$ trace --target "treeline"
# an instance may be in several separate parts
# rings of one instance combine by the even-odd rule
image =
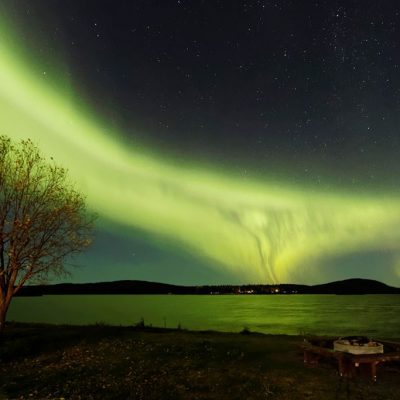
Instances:
[[[85,283],[79,284],[69,283],[49,285],[32,285],[23,287],[18,295],[22,296],[63,295],[100,294],[164,294],[195,295],[221,295],[228,294],[247,295],[306,294],[400,294],[400,288],[391,287],[379,281],[364,279],[349,279],[319,285],[277,284],[215,285],[189,286],[182,286],[153,282],[129,280],[110,282]]]

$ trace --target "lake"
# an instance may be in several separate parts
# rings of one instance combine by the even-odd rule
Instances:
[[[145,324],[161,327],[175,328],[179,325],[183,328],[199,330],[240,331],[245,327],[253,331],[275,334],[285,334],[296,335],[306,333],[326,335],[364,335],[372,337],[400,338],[400,295],[351,295],[347,296],[325,295],[54,295],[38,297],[16,297],[11,304],[7,319],[22,322],[41,322],[61,324],[91,324],[101,322],[120,325],[133,325],[143,318]]]

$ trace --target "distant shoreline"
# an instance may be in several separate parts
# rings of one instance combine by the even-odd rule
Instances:
[[[101,294],[99,295],[126,294],[155,294],[190,295],[271,295],[282,294],[286,295],[297,294],[325,294],[348,295],[375,294],[400,294],[400,288],[391,287],[379,281],[357,278],[316,285],[282,284],[257,284],[235,285],[217,285],[185,286],[134,280],[128,280],[109,282],[85,283],[65,283],[49,285],[29,285],[22,288],[18,295],[23,296],[66,295]]]

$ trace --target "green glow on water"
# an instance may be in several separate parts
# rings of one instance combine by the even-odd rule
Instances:
[[[30,298],[16,297],[13,302],[8,315],[9,320],[63,324],[93,324],[100,321],[116,325],[131,325],[138,322],[143,318],[145,324],[161,327],[175,328],[179,325],[187,329],[230,331],[240,331],[246,326],[252,331],[274,334],[285,334],[298,335],[304,332],[321,335],[363,335],[382,338],[394,338],[398,337],[400,295],[388,295],[339,296],[331,295],[197,295],[82,295],[59,295]]]

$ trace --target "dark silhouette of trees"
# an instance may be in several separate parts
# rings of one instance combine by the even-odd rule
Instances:
[[[13,297],[26,282],[47,280],[53,277],[68,273],[64,266],[65,259],[90,245],[94,215],[88,212],[84,198],[69,181],[65,169],[56,165],[51,158],[49,162],[43,157],[35,144],[30,140],[15,142],[5,136],[0,136],[0,333],[4,330],[7,312]]]

